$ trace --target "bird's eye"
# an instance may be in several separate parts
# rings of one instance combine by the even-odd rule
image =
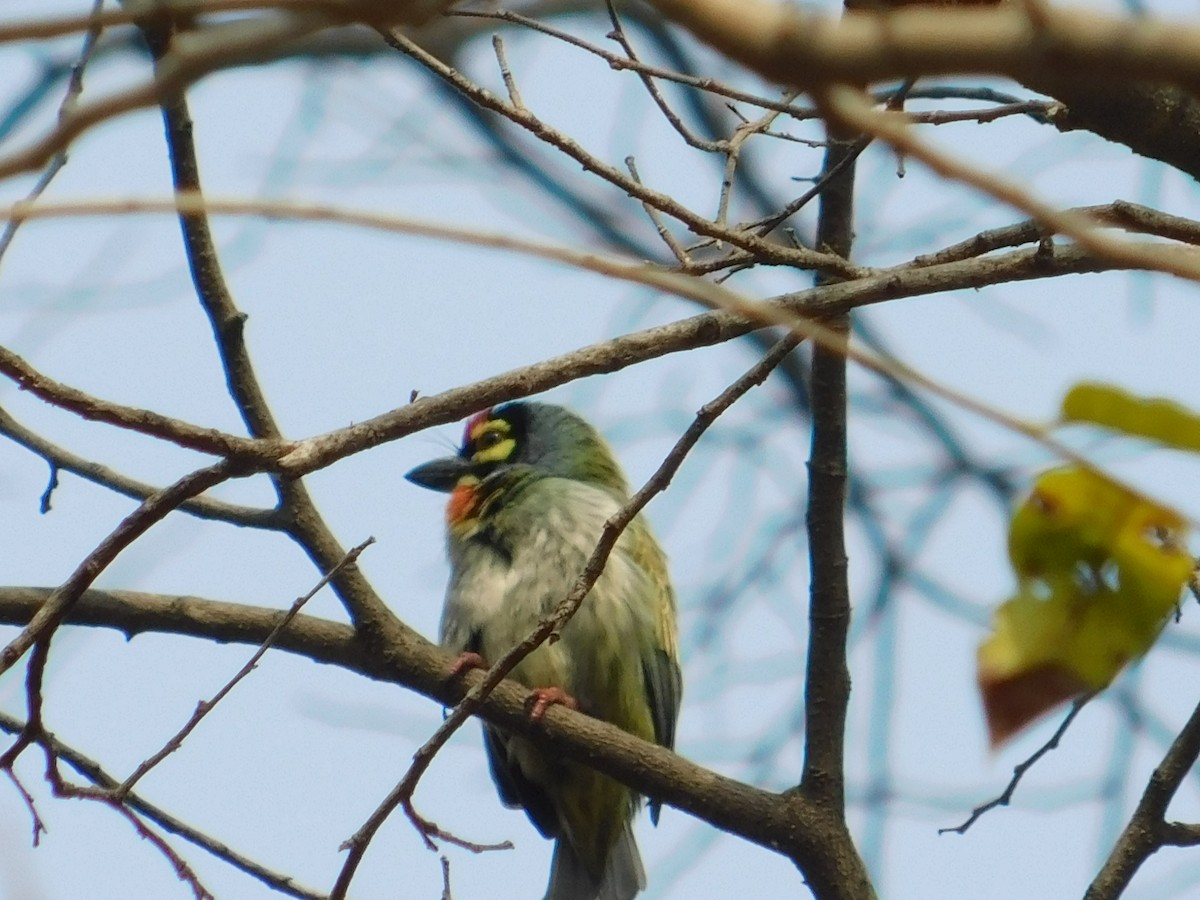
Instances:
[[[502,441],[503,435],[496,431],[488,431],[479,436],[476,443],[477,449],[484,450],[495,446]]]

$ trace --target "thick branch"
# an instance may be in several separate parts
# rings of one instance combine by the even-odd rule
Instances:
[[[1111,83],[1135,77],[1192,83],[1200,82],[1200,28],[1152,17],[1112,16],[1038,3],[1036,19],[1027,4],[1013,3],[986,9],[978,6],[913,7],[879,12],[850,12],[839,20],[792,5],[760,0],[649,0],[651,5],[729,57],[778,82],[806,88],[841,83],[864,83],[926,75],[998,74],[1021,81],[1074,75]]]
[[[527,689],[506,681],[486,701],[480,714],[494,724],[537,741],[541,746],[587,763],[644,793],[754,842],[801,861],[813,880],[837,878],[828,861],[829,819],[802,797],[773,794],[713,773],[661,747],[639,739],[609,724],[560,707],[551,707],[539,722],[530,721],[525,705]],[[421,637],[386,648],[385,659],[367,649],[350,626],[299,615],[278,635],[276,647],[379,680],[392,682],[414,690],[446,706],[454,705],[482,681],[483,673],[473,671],[451,681],[446,679],[452,659]],[[284,616],[282,611],[198,599],[123,592],[86,591],[71,612],[71,623],[113,628],[129,635],[150,632],[166,632],[213,640],[259,645]],[[23,623],[44,603],[51,589],[39,588],[0,588],[0,622]]]
[[[183,447],[214,455],[235,458],[250,456],[261,459],[271,455],[271,445],[266,442],[255,442],[213,429],[201,427],[151,411],[101,400],[41,374],[22,358],[4,347],[0,347],[0,374],[10,378],[20,388],[49,403],[74,413],[84,419],[101,422],[169,441]],[[276,456],[287,448],[276,448]]]
[[[179,218],[186,255],[196,292],[210,323],[226,376],[227,386],[250,433],[257,438],[277,438],[281,436],[253,370],[244,338],[246,315],[237,308],[226,282],[206,214],[203,210],[180,212]],[[193,138],[193,124],[184,92],[180,89],[164,94],[161,103],[174,188],[177,194],[192,193],[202,196],[198,161]],[[174,26],[155,24],[143,27],[142,31],[154,59],[156,79],[169,67],[169,56],[176,41]]]
[[[809,631],[805,687],[805,760],[799,794],[813,801],[830,820],[832,833],[828,851],[839,871],[833,885],[813,886],[817,898],[874,898],[874,890],[845,820],[844,741],[851,682],[846,658],[850,611],[844,529],[847,476],[847,432],[846,357],[838,348],[819,341],[813,348],[810,387],[812,434],[808,476],[807,523],[810,570]],[[853,241],[855,162],[864,144],[853,135],[831,123],[824,163],[817,232],[817,247],[849,259]],[[850,329],[849,313],[840,313],[822,321],[832,333],[847,337]]]
[[[747,334],[761,326],[735,314],[723,311],[707,313],[606,341],[434,395],[423,397],[408,405],[337,431],[298,442],[296,450],[279,462],[284,471],[300,474],[325,466],[335,460],[431,426],[458,421],[481,408],[536,393],[584,377],[618,371],[636,363],[695,348],[715,345]],[[808,289],[766,301],[780,309],[811,317],[820,317],[884,301],[963,288],[982,288],[1000,283],[1075,273],[1104,271],[1112,265],[1072,245],[1017,250],[1005,255],[902,270],[847,282]]]
[[[813,349],[810,400],[812,415],[812,439],[809,465],[807,523],[810,571],[809,645],[807,654],[805,716],[805,762],[802,790],[838,815],[844,816],[844,730],[850,687],[845,648],[850,616],[844,526],[847,471],[846,358],[837,348],[818,343]],[[838,171],[822,192],[818,228],[818,245],[849,256],[853,238],[853,194],[855,166],[842,160],[856,149],[850,135],[831,127],[824,169]],[[849,333],[849,317],[841,315],[823,322],[831,331],[844,337]]]
[[[1085,900],[1114,900],[1122,894],[1142,864],[1161,847],[1179,842],[1179,826],[1169,826],[1164,822],[1166,811],[1184,779],[1193,768],[1200,753],[1200,706],[1197,706],[1152,775],[1135,811],[1101,869],[1085,894]]]
[[[1128,83],[1099,83],[1089,75],[1078,79],[1059,79],[1048,77],[1031,77],[1023,82],[1027,87],[1052,97],[1066,105],[1065,114],[1054,116],[1053,125],[1063,131],[1086,129],[1105,139],[1123,144],[1139,155],[1165,163],[1200,180],[1200,100],[1191,92],[1174,86],[1140,81]]]

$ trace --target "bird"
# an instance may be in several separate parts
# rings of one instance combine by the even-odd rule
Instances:
[[[629,485],[609,445],[592,425],[564,406],[517,400],[482,411],[468,419],[458,454],[422,464],[405,475],[411,483],[450,495],[446,510],[446,542],[451,571],[440,628],[440,643],[459,659],[451,673],[499,659],[533,630],[566,597],[594,549],[607,519],[630,499]],[[674,594],[664,552],[644,519],[638,516],[623,531],[597,581],[556,642],[545,642],[514,667],[510,676],[532,690],[531,715],[536,718],[552,703],[562,703],[673,750],[682,690]],[[539,749],[533,742],[484,723],[484,745],[500,800],[509,808],[523,808],[534,827],[555,844],[545,900],[629,900],[646,887],[646,875],[631,827],[642,800],[635,791],[582,764]],[[656,825],[661,807],[651,800],[650,815]]]

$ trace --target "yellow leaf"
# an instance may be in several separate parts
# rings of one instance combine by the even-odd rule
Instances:
[[[1062,402],[1061,418],[1065,422],[1085,422],[1103,426],[1127,434],[1147,438],[1178,449],[1200,452],[1200,417],[1181,405],[1169,400],[1159,398],[1143,399],[1115,386],[1086,382],[1073,386]]]
[[[1126,664],[1144,654],[1158,636],[1192,570],[1193,561],[1185,549],[1186,523],[1178,514],[1116,484],[1099,473],[1074,466],[1043,473],[1010,523],[1009,553],[1019,584],[1018,593],[996,610],[992,635],[981,644],[978,654],[978,679],[994,747],[1046,712],[1070,698],[1105,688]]]

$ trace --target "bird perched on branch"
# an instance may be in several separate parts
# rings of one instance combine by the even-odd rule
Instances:
[[[477,414],[467,422],[459,454],[423,464],[405,476],[415,484],[451,494],[446,511],[448,551],[452,570],[441,625],[441,644],[461,656],[459,667],[494,662],[523,640],[568,594],[595,547],[606,520],[630,498],[627,482],[607,443],[591,425],[561,406],[515,401]],[[635,518],[622,534],[595,585],[556,642],[542,644],[515,667],[510,676],[533,689],[533,715],[539,715],[549,703],[562,702],[648,740],[672,749],[681,693],[675,602],[662,550],[643,519]],[[503,803],[523,809],[541,834],[556,841],[546,900],[629,900],[645,886],[645,874],[630,825],[641,798],[632,790],[582,764],[542,751],[531,742],[484,724],[484,738],[491,771]],[[657,824],[658,804],[651,802],[651,817]]]

